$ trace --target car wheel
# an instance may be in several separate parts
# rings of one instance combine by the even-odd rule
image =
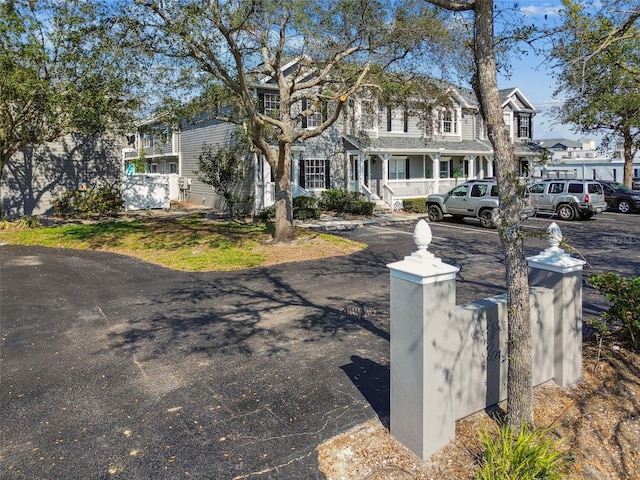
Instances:
[[[588,220],[594,217],[594,213],[592,212],[586,212],[580,214],[580,218],[581,218],[584,220]]]
[[[494,228],[495,226],[493,222],[492,215],[492,211],[489,209],[487,209],[480,212],[479,217],[480,223],[482,227],[487,228]]]
[[[631,205],[627,200],[620,200],[617,206],[617,210],[622,213],[628,213],[632,210]]]
[[[574,219],[575,217],[575,212],[572,206],[568,204],[563,204],[558,207],[557,213],[558,217],[562,220],[570,221]]]
[[[443,220],[443,215],[442,211],[438,205],[431,205],[428,209],[428,216],[429,220],[434,222],[438,222]]]

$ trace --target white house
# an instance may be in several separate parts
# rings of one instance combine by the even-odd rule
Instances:
[[[623,181],[624,173],[624,161],[621,150],[607,151],[596,148],[594,140],[587,139],[580,142],[564,139],[544,139],[536,142],[548,152],[547,163],[535,165],[532,175],[537,178],[544,178],[555,177]],[[633,177],[640,177],[640,158],[636,157],[633,164]]]

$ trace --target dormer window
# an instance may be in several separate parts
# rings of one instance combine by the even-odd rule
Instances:
[[[458,135],[459,131],[458,120],[458,112],[455,110],[443,110],[438,113],[438,130],[441,135]]]
[[[525,139],[531,138],[531,127],[530,123],[531,117],[527,114],[522,114],[517,116],[518,124],[518,138],[527,138]]]

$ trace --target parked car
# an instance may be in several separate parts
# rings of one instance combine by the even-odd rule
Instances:
[[[588,219],[606,210],[607,206],[602,185],[595,181],[573,179],[575,180],[545,180],[531,185],[529,189],[536,212],[556,213],[561,220],[572,220],[576,218]]]
[[[625,185],[615,181],[598,180],[603,187],[606,202],[608,207],[622,213],[631,213],[629,212],[640,210],[640,191],[634,190]]]
[[[493,210],[499,206],[498,189],[495,179],[479,179],[466,182],[443,194],[431,194],[427,199],[426,204],[429,220],[435,222],[443,220],[445,215],[451,215],[455,218],[463,218],[467,217],[479,219],[482,226],[486,228],[494,228],[493,215]],[[525,187],[524,190],[525,202],[522,214],[523,219],[533,215],[534,210]]]

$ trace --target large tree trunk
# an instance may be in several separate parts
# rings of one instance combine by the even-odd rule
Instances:
[[[275,178],[276,212],[274,242],[279,243],[284,243],[289,242],[295,239],[295,233],[293,223],[293,196],[291,184],[291,151],[290,144],[286,143],[280,145],[278,152]]]
[[[477,0],[475,7],[475,60],[477,68],[474,86],[486,122],[489,138],[494,150],[500,199],[500,206],[497,220],[502,245],[505,256],[508,304],[508,353],[507,422],[517,429],[522,424],[533,425],[531,335],[529,303],[528,273],[524,252],[524,244],[521,232],[521,200],[515,162],[513,156],[513,147],[504,122],[496,75],[496,66],[493,29],[493,0]]]

